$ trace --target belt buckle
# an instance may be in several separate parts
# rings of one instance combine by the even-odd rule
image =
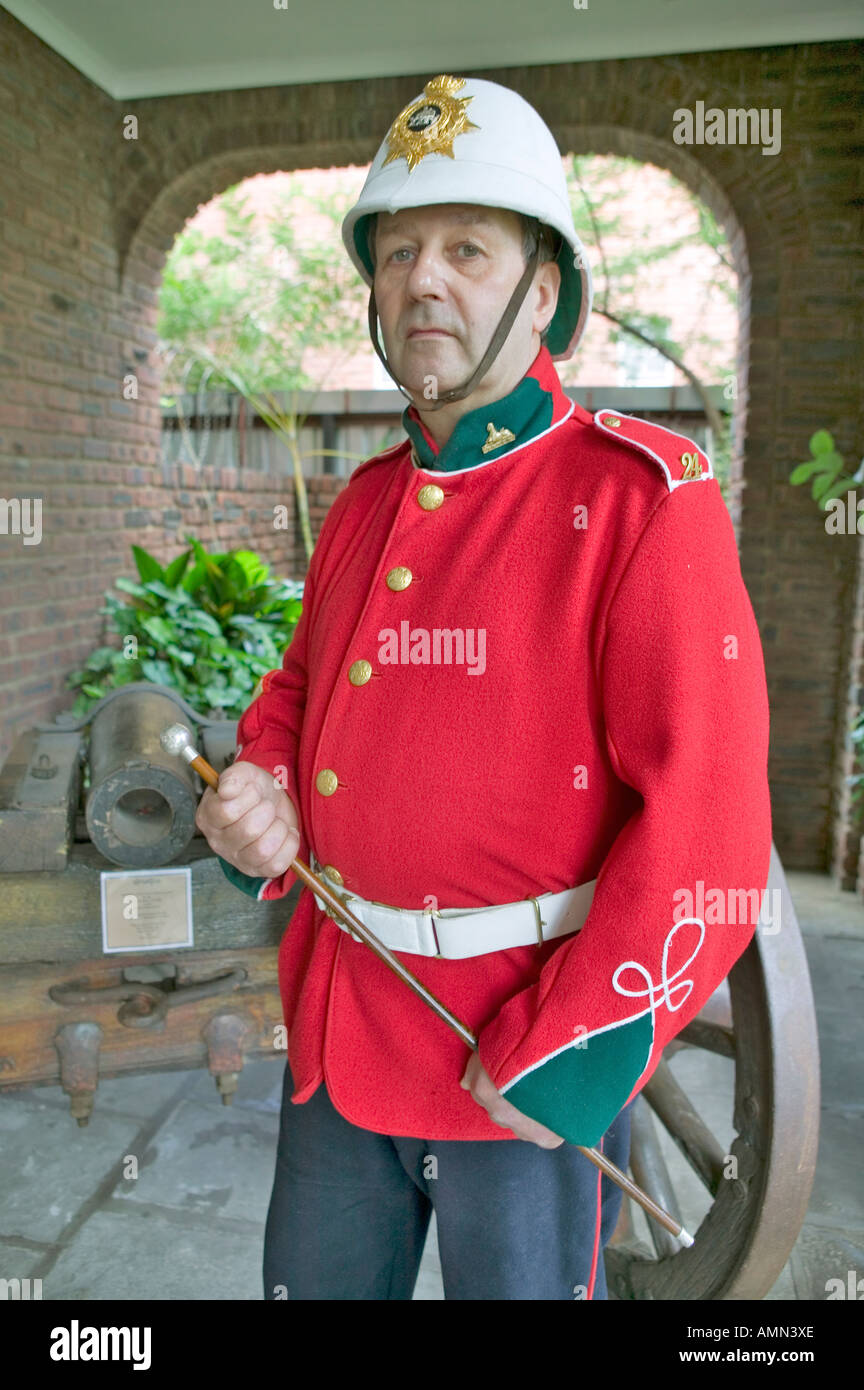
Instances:
[[[542,918],[539,903],[537,897],[530,897],[525,899],[533,904],[536,916],[537,942],[538,948],[544,944],[543,929],[547,924]]]
[[[357,944],[363,944],[363,938],[358,935],[347,923],[339,921],[327,907],[324,908],[325,915],[339,927],[348,933]],[[344,898],[337,894],[345,905],[354,900],[355,895],[348,895]]]
[[[356,897],[356,895],[348,894],[343,895],[338,892],[335,884],[331,884],[323,870],[323,866],[313,852],[310,856],[310,864],[316,874],[323,879],[329,888],[340,901],[346,905]],[[323,910],[325,915],[341,929],[347,931],[356,943],[363,944],[362,938],[357,935],[346,923],[339,921],[325,903]]]

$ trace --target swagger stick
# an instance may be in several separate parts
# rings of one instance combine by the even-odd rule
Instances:
[[[472,1051],[477,1052],[478,1044],[475,1035],[438,1000],[303,861],[294,858],[289,867],[304,884],[326,902],[327,906],[411,989],[461,1038]],[[573,1145],[589,1160],[686,1247],[694,1244],[693,1237],[607,1157],[595,1149],[579,1145]],[[163,731],[160,741],[164,749],[171,754],[183,757],[211,788],[218,790],[219,777],[215,770],[197,751],[192,743],[191,733],[186,726],[175,724]]]
[[[294,859],[289,867],[304,884],[325,901],[329,909],[342,918],[359,937],[416,993],[455,1031],[469,1047],[476,1050],[476,1040],[471,1032],[433,995],[424,986],[363,923],[358,920],[338,897],[302,860]],[[160,737],[163,748],[168,752],[183,757],[208,785],[217,791],[219,778],[215,770],[197,751],[192,744],[189,730],[184,725],[174,724],[164,731]]]

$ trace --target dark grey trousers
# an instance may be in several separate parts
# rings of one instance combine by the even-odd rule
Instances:
[[[522,1140],[434,1140],[382,1135],[351,1124],[332,1105],[324,1082],[304,1105],[291,1104],[292,1080],[286,1064],[275,1174],[266,1226],[263,1268],[265,1300],[411,1300],[431,1214],[435,1210],[445,1298],[459,1300],[565,1300],[607,1297],[602,1250],[613,1233],[623,1194],[569,1143],[548,1151]],[[624,1107],[602,1139],[602,1150],[620,1167],[627,1170],[631,1107]],[[590,1287],[596,1247],[596,1274]]]

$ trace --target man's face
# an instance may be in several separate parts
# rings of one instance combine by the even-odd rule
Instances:
[[[400,379],[417,400],[418,405],[462,383],[476,367],[525,268],[521,218],[508,210],[453,204],[445,204],[379,215],[376,230],[374,287],[386,353]],[[465,409],[499,397],[518,384],[540,347],[539,332],[552,319],[561,275],[553,261],[540,266],[504,345],[478,388],[465,402]]]

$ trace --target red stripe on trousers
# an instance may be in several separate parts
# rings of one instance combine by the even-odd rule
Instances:
[[[593,1296],[599,1255],[601,1223],[601,1194],[602,1172],[598,1169],[597,1178],[597,1200],[595,1234],[592,1262],[587,1295],[587,1300],[593,1300]],[[599,1147],[601,1154],[603,1151],[603,1141],[601,1140]]]

